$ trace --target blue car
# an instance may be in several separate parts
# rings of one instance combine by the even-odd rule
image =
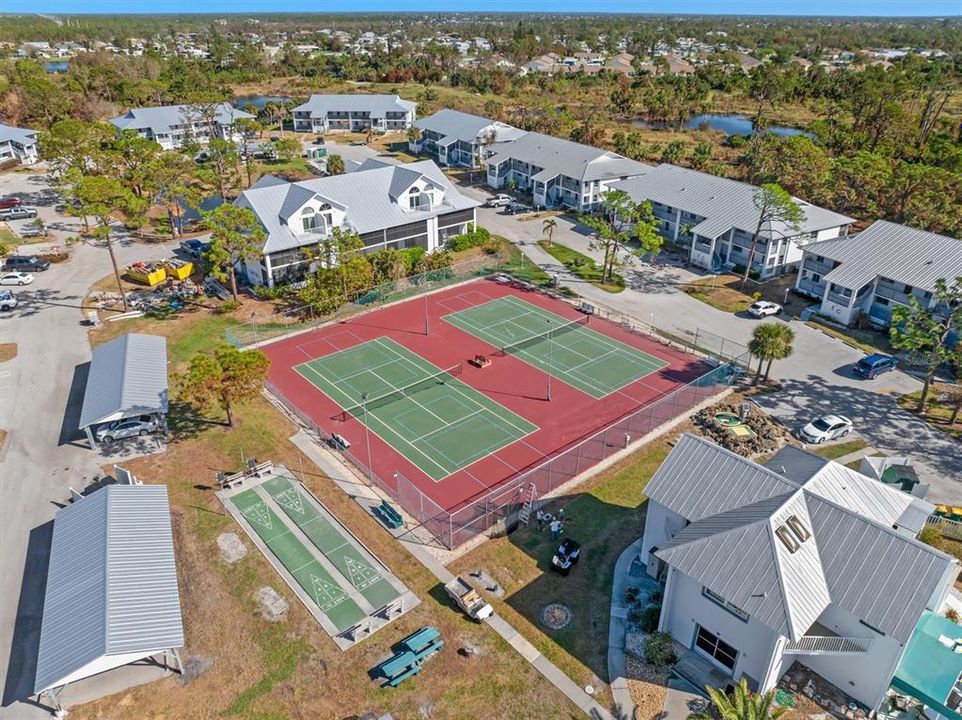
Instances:
[[[898,365],[898,361],[895,357],[882,354],[873,354],[861,359],[853,366],[853,370],[856,375],[869,379],[872,379],[885,372],[896,369]]]

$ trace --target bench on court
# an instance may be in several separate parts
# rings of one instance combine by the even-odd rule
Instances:
[[[373,512],[385,525],[391,529],[398,529],[403,527],[403,518],[397,510],[385,500],[377,506],[373,508]]]

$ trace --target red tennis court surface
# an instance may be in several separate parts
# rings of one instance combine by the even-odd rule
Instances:
[[[444,511],[457,508],[598,431],[629,413],[679,389],[708,372],[713,365],[598,317],[591,317],[589,328],[651,355],[668,364],[598,400],[555,377],[551,381],[551,401],[546,400],[548,375],[515,355],[500,356],[491,345],[443,320],[444,316],[506,296],[514,296],[571,320],[582,314],[563,301],[512,284],[486,279],[416,298],[263,346],[272,363],[268,380],[273,391],[303,419],[308,419],[328,435],[334,431],[351,441],[350,455],[361,465],[371,464],[375,476],[397,497],[396,473],[400,473]],[[464,370],[457,378],[537,426],[538,430],[436,482],[373,432],[367,434],[359,419],[343,415],[342,408],[294,370],[295,366],[384,336],[395,341],[442,369],[462,362]],[[493,363],[482,370],[467,362],[477,354],[486,355]],[[622,447],[630,438],[620,437]]]

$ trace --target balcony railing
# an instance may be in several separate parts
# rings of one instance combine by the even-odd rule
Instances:
[[[852,297],[847,297],[831,291],[828,294],[828,300],[839,305],[847,307],[852,304]]]
[[[865,654],[871,649],[873,638],[830,636],[823,636],[807,635],[802,637],[797,641],[790,641],[785,648],[785,654],[815,655],[834,655]]]
[[[878,283],[875,289],[876,296],[888,299],[897,302],[908,306],[911,296],[903,292],[896,290],[892,287],[886,284]],[[922,298],[916,298],[921,302],[922,302]]]

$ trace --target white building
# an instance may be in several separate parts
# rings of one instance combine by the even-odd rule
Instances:
[[[268,286],[301,280],[312,267],[303,250],[317,247],[336,227],[357,232],[364,244],[364,252],[419,247],[431,252],[442,246],[448,238],[464,233],[468,225],[475,223],[477,202],[460,194],[432,160],[402,165],[389,165],[369,159],[353,172],[294,183],[267,176],[242,193],[234,203],[253,211],[264,227],[266,238],[263,255],[258,261],[246,264],[243,269],[251,284]]]
[[[181,105],[133,108],[124,115],[110,121],[119,132],[134,131],[140,136],[156,142],[166,149],[175,149],[191,141],[204,144],[213,138],[238,142],[244,137],[234,129],[234,123],[240,119],[254,119],[253,115],[237,109],[225,102],[211,107],[200,105]]]
[[[801,663],[872,710],[882,701],[918,621],[928,611],[939,612],[959,571],[958,561],[915,539],[934,506],[837,464],[793,447],[783,448],[764,467],[693,435],[684,434],[646,487],[648,502],[642,553],[650,574],[666,580],[659,630],[670,634],[727,682],[745,678],[756,691],[770,690],[794,662]]]
[[[582,211],[593,210],[600,206],[603,195],[616,183],[652,171],[651,167],[609,151],[530,131],[514,141],[496,144],[487,160],[487,184],[496,189],[511,186],[532,192],[534,205],[551,208],[560,206]]]
[[[962,240],[957,239],[885,221],[876,221],[863,232],[844,238],[813,244],[806,247],[795,287],[796,291],[821,301],[817,312],[839,323],[848,325],[864,314],[873,323],[884,326],[889,324],[893,307],[908,304],[913,296],[925,308],[944,315],[948,308],[935,306],[934,292],[936,279],[945,279],[950,283],[962,274]]]
[[[36,137],[36,131],[28,128],[21,128],[0,124],[0,166],[9,162],[17,162],[23,165],[30,165],[36,162],[39,157],[38,147]]]
[[[369,128],[374,132],[404,132],[415,122],[417,102],[403,100],[396,95],[373,95],[351,94],[331,95],[313,94],[308,102],[293,109],[294,131],[319,133],[336,132],[366,132]]]
[[[491,145],[515,140],[526,134],[524,131],[504,123],[449,109],[444,109],[435,114],[415,122],[415,127],[421,130],[420,140],[416,143],[409,143],[409,148],[412,152],[430,154],[441,166],[457,166],[476,167],[482,162],[482,154]]]
[[[759,212],[754,202],[756,186],[668,164],[662,164],[647,173],[611,187],[625,192],[636,202],[649,201],[665,237],[689,250],[690,262],[697,267],[713,270],[729,267],[743,270],[749,259],[753,236],[758,225]],[[786,272],[801,261],[803,247],[808,243],[837,237],[846,232],[853,219],[795,198],[804,216],[796,229],[785,223],[767,223],[761,228],[751,267],[762,278]]]

